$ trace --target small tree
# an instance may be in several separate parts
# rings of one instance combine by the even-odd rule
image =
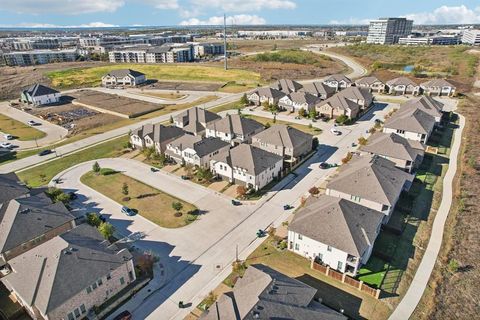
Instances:
[[[266,130],[267,129],[271,127],[270,123],[268,121],[265,125]]]
[[[99,216],[95,213],[89,213],[86,215],[87,223],[90,225],[95,227],[99,227],[102,222],[102,221]]]
[[[335,122],[339,124],[345,124],[347,123],[349,119],[348,116],[345,115],[341,115],[336,118]]]
[[[276,115],[275,114],[272,121],[275,125],[276,121]]]
[[[129,188],[128,184],[124,182],[122,186],[122,195],[123,193],[126,197],[129,193]]]
[[[115,229],[113,225],[107,222],[101,222],[99,226],[98,225],[98,230],[102,235],[105,239],[109,239],[113,236]]]
[[[241,198],[245,197],[245,196],[247,192],[247,190],[245,186],[237,186],[236,191],[238,197]]]
[[[192,164],[188,163],[187,163],[184,168],[185,174],[186,176],[190,178],[192,176],[193,166]]]
[[[174,122],[173,116],[171,115],[170,114],[169,123],[171,124],[175,123]]]
[[[298,114],[299,117],[305,117],[307,113],[306,112],[306,111],[303,107],[299,109]]]
[[[315,119],[317,117],[317,113],[315,109],[311,109],[309,112],[309,114],[308,114],[310,119]]]
[[[180,202],[172,202],[172,207],[176,212],[180,212],[183,208],[183,204]]]
[[[93,172],[98,174],[100,172],[101,168],[98,162],[97,161],[93,164],[92,169]]]
[[[343,164],[346,164],[347,163],[352,159],[353,155],[351,152],[348,152],[346,156],[346,157],[341,160]]]
[[[316,187],[314,186],[309,189],[309,193],[314,196],[314,195],[318,195],[320,192],[320,190]]]
[[[153,146],[151,147],[145,148],[142,150],[142,154],[146,157],[147,160],[149,160],[155,155],[156,151],[154,147]]]
[[[363,137],[361,137],[358,139],[358,143],[363,146],[367,144],[367,139]]]
[[[270,103],[268,101],[264,101],[262,104],[263,110],[268,111],[270,110]]]
[[[239,102],[240,102],[241,106],[242,104],[243,106],[248,104],[249,102],[249,101],[246,94],[243,94]]]
[[[196,174],[197,178],[208,181],[212,179],[213,178],[213,174],[212,173],[209,169],[201,167],[197,170]]]

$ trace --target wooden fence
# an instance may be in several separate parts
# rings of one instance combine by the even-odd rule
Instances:
[[[330,277],[331,278],[355,288],[377,299],[379,298],[381,291],[380,289],[376,289],[369,286],[365,284],[361,281],[355,279],[345,274],[332,269],[328,266],[325,266],[317,263],[312,260],[311,264],[311,268],[320,272]]]

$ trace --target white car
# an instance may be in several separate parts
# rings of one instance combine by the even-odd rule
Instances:
[[[9,149],[13,147],[13,145],[11,143],[7,142],[2,142],[4,143],[0,143],[0,147],[2,148],[6,148]]]
[[[10,134],[5,134],[4,137],[6,140],[12,140],[13,138],[14,137]]]
[[[336,128],[332,128],[330,131],[332,134],[337,135],[341,135],[341,131],[337,130]]]
[[[29,120],[27,123],[28,125],[33,126],[37,125],[38,123],[33,120]]]

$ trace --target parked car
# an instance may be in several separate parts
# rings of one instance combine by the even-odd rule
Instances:
[[[258,238],[264,237],[266,234],[266,232],[260,229],[259,229],[256,234]]]
[[[131,320],[132,318],[132,314],[127,310],[126,310],[122,312],[116,316],[113,320]]]
[[[10,134],[5,134],[4,137],[6,140],[12,140],[13,138],[14,137]]]
[[[283,206],[283,208],[285,211],[288,210],[292,209],[294,207],[288,204],[287,204]]]
[[[31,126],[35,126],[39,124],[40,123],[38,123],[33,120],[30,120],[26,123]]]
[[[233,199],[231,201],[232,205],[237,206],[241,205],[241,202]]]
[[[341,135],[341,131],[337,130],[336,128],[332,128],[330,131],[332,134],[337,135]]]
[[[322,169],[327,169],[331,166],[327,163],[325,162],[321,162],[323,163],[320,163],[319,167]]]
[[[10,149],[14,146],[10,143],[8,142],[2,142],[1,144],[0,142],[0,147],[3,148]]]
[[[49,149],[45,149],[47,150],[44,150],[38,153],[39,156],[43,156],[53,153],[53,151]]]
[[[135,212],[131,209],[125,206],[123,206],[121,210],[121,212],[127,215],[127,216],[131,216],[135,215]]]

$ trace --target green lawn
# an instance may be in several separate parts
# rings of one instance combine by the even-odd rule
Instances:
[[[235,81],[231,82],[229,82],[224,86],[223,86],[217,90],[221,92],[232,93],[237,93],[244,92],[251,89],[255,87],[255,84],[251,83],[247,84],[243,83],[239,83]]]
[[[123,147],[128,140],[128,136],[122,136],[122,137],[114,139],[86,149],[54,160],[46,163],[17,173],[21,180],[31,187],[37,187],[45,185],[57,174],[77,164],[96,159],[112,157],[116,157],[122,154]]]
[[[311,128],[308,126],[290,122],[281,120],[276,120],[274,124],[273,119],[258,116],[252,115],[243,115],[247,118],[253,119],[265,125],[267,123],[271,125],[280,124],[288,125],[289,126],[297,129],[309,134],[315,135],[319,135],[321,133],[321,129],[313,127]]]
[[[242,108],[244,107],[240,102],[236,101],[237,102],[232,102],[214,107],[208,110],[215,113],[219,113],[223,111],[233,110],[237,110]]]
[[[101,77],[111,70],[128,68],[145,73],[148,79],[179,81],[225,82],[235,81],[243,84],[255,85],[261,81],[259,73],[244,70],[234,69],[225,70],[220,67],[215,67],[184,64],[162,64],[158,65],[136,64],[113,64],[107,66],[87,68],[75,68],[58,71],[49,72],[45,75],[51,79],[53,86],[60,88],[68,88],[86,86],[97,86],[101,84]]]
[[[33,127],[11,118],[5,115],[0,114],[0,132],[10,134],[20,141],[29,141],[42,138],[46,136],[44,132],[37,129]]]
[[[81,177],[81,182],[117,202],[132,209],[137,210],[139,214],[154,223],[162,227],[169,228],[176,228],[184,226],[196,220],[197,215],[192,214],[197,208],[191,204],[183,201],[132,178],[120,173],[104,175],[89,172]],[[178,202],[182,203],[183,207],[181,211],[182,215],[177,218],[175,210],[171,207],[173,202]],[[128,185],[130,201],[125,199],[126,195],[122,194],[122,187],[125,182]]]
[[[379,258],[373,256],[369,259],[368,263],[358,270],[358,274],[356,278],[373,287],[380,288],[388,267],[388,263]]]

